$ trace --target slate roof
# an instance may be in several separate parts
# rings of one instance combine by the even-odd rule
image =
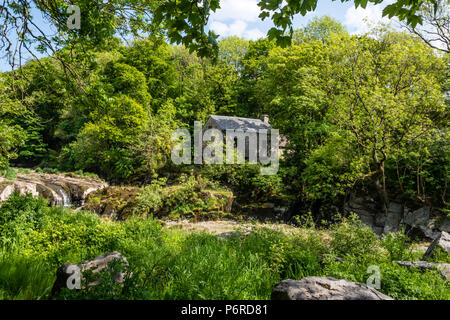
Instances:
[[[259,130],[264,129],[268,130],[272,128],[269,124],[265,123],[259,119],[254,119],[237,117],[221,116],[213,115],[210,117],[214,120],[221,130],[245,130],[243,131],[252,130]]]

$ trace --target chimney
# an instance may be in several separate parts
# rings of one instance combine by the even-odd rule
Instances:
[[[260,118],[260,120],[264,122],[265,124],[269,124],[269,116],[267,115],[262,115]]]

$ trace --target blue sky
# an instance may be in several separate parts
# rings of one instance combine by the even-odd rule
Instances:
[[[270,20],[262,21],[258,18],[260,11],[257,5],[258,0],[221,0],[221,8],[211,15],[209,27],[222,36],[226,36],[235,35],[254,40],[266,35],[268,30],[273,26]],[[355,10],[353,1],[343,3],[339,1],[324,0],[320,0],[315,11],[304,16],[298,15],[294,20],[294,27],[299,28],[305,25],[315,16],[320,16],[327,15],[334,18],[342,23],[350,33],[363,33],[367,31],[367,26],[366,19],[372,23],[383,22],[389,22],[389,18],[382,18],[382,9],[389,3],[393,1],[383,1],[384,4],[374,5],[369,4],[365,9],[359,8]]]
[[[262,22],[259,18],[260,11],[257,5],[258,0],[221,0],[221,8],[211,15],[208,27],[223,37],[234,35],[253,40],[266,36],[267,32],[273,25],[269,18]],[[334,1],[330,0],[319,0],[318,5],[315,11],[304,16],[298,15],[294,20],[294,27],[299,28],[305,25],[315,16],[320,16],[327,15],[334,18],[342,23],[350,33],[363,33],[368,30],[366,20],[375,23],[380,21],[389,22],[389,18],[382,18],[381,14],[382,10],[387,4],[392,2],[392,0],[383,1],[383,4],[377,5],[373,5],[369,4],[365,9],[359,8],[355,10],[353,1],[343,3],[338,0]],[[50,31],[48,24],[41,16],[38,11],[34,13],[36,20],[38,26],[46,32]],[[10,67],[5,59],[0,59],[0,71],[9,71]],[[1,52],[0,57],[5,53]]]

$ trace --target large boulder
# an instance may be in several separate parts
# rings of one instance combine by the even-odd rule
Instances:
[[[416,210],[411,210],[404,205],[400,199],[393,199],[389,204],[387,214],[381,210],[380,202],[375,201],[373,197],[367,196],[361,196],[351,195],[349,200],[344,204],[344,212],[348,213],[352,212],[356,213],[364,224],[372,228],[378,235],[396,232],[404,227],[408,235],[412,238],[419,238],[425,240],[435,240],[439,235],[442,230],[450,234],[450,218],[440,211],[428,206],[425,206]]]
[[[450,218],[446,217],[444,217],[440,222],[438,226],[439,230],[444,231],[448,233],[450,233]]]
[[[80,276],[79,282],[81,283],[84,275],[88,270],[94,275],[98,274],[107,267],[111,267],[110,265],[112,261],[117,261],[127,268],[128,264],[127,259],[118,252],[113,252],[107,254],[98,256],[90,261],[85,261],[79,264],[64,263],[56,272],[56,277],[52,290],[52,297],[58,294],[62,288],[68,288],[68,282],[73,282],[76,270],[79,270]],[[124,280],[126,275],[124,271],[119,271],[111,277],[116,282],[121,284]],[[95,279],[87,285],[94,286],[99,284],[99,279]]]
[[[383,232],[386,216],[380,212],[376,202],[373,198],[369,196],[361,197],[357,197],[352,195],[349,200],[344,206],[344,211],[347,213],[356,213],[360,218],[363,223],[374,230],[378,234],[384,233]]]
[[[440,248],[450,254],[450,234],[444,231],[442,231],[429,247],[425,253],[422,259],[423,260],[424,260],[432,256],[434,251],[436,248]]]
[[[330,277],[326,278],[322,277],[307,277],[299,281],[297,280],[285,280],[276,285],[272,292],[271,300],[393,300],[393,299],[364,284],[335,279]]]
[[[118,220],[122,221],[131,217],[135,214],[137,202],[136,201],[137,196],[141,193],[141,188],[130,186],[111,186],[94,192],[90,193],[84,206],[84,209],[92,211],[103,217],[113,220]]]
[[[410,211],[405,214],[404,221],[405,224],[414,227],[421,226],[425,226],[427,225],[430,218],[430,214],[431,210],[430,207],[424,207],[418,209],[414,211]]]
[[[413,211],[405,210],[406,212],[403,221],[407,228],[407,234],[411,237],[418,237],[422,239],[429,239],[433,240],[437,238],[440,233],[434,225],[431,213],[431,207],[423,207]]]

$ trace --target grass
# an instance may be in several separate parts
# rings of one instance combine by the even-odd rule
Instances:
[[[414,259],[414,254],[407,239],[400,233],[381,240],[369,229],[362,227],[355,218],[345,219],[328,230],[317,230],[312,227],[288,233],[260,226],[247,236],[225,239],[220,239],[206,232],[187,233],[182,230],[163,228],[157,220],[136,218],[121,222],[114,222],[100,218],[88,212],[74,212],[69,209],[41,207],[42,203],[29,196],[14,196],[0,208],[0,218],[4,219],[0,234],[0,299],[50,299],[49,292],[55,278],[56,269],[64,262],[76,263],[108,252],[119,251],[128,259],[134,276],[118,291],[110,281],[89,290],[73,291],[63,291],[59,299],[182,299],[270,299],[271,290],[276,283],[286,278],[299,279],[308,276],[329,276],[365,283],[370,275],[366,272],[369,266],[375,265],[380,268],[382,277],[380,291],[397,299],[450,299],[450,285],[435,271],[422,272],[407,269],[396,264],[392,261]],[[335,256],[340,256],[345,262],[334,262]],[[20,208],[20,212],[13,212],[15,207]],[[439,256],[434,259],[447,259]],[[26,211],[33,210],[33,214]]]
[[[2,255],[0,258],[0,299],[18,299],[22,300],[33,299],[41,299],[48,295],[55,279],[54,273],[47,264],[40,260],[22,256],[18,253],[11,253]]]
[[[2,176],[6,178],[8,180],[12,180],[16,178],[17,176],[17,171],[13,168],[10,167],[4,170],[0,170],[0,176]]]

